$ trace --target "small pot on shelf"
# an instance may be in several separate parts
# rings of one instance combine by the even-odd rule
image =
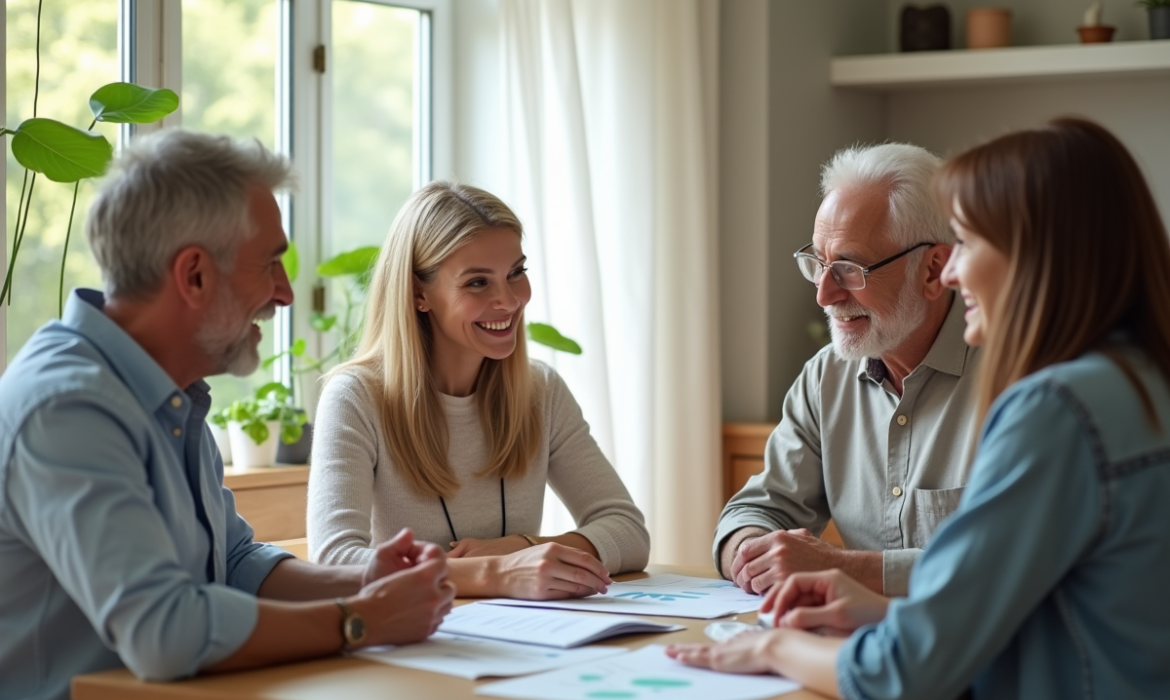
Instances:
[[[242,423],[231,421],[228,426],[234,468],[245,468],[270,467],[276,464],[276,454],[279,442],[280,426],[279,421],[267,421],[268,435],[264,441],[258,444],[244,429]]]
[[[1085,44],[1102,43],[1110,43],[1117,28],[1105,25],[1097,25],[1095,26],[1082,26],[1077,28],[1081,43]]]

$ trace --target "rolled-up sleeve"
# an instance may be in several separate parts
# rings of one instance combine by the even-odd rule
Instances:
[[[230,490],[223,486],[222,491],[226,529],[226,561],[227,565],[226,582],[229,587],[257,596],[261,585],[277,564],[283,560],[294,556],[290,553],[276,546],[265,543],[258,543],[253,540],[254,532],[251,526],[236,512],[234,496]],[[222,485],[222,477],[219,480]]]
[[[156,506],[145,466],[148,443],[112,413],[103,409],[100,397],[71,396],[47,402],[30,415],[16,440],[4,487],[10,523],[41,557],[65,591],[85,615],[102,641],[138,676],[159,681],[191,675],[230,656],[249,638],[259,615],[255,598],[229,586],[199,583],[181,565],[165,519]],[[262,548],[238,557],[235,577],[247,591],[271,555]]]

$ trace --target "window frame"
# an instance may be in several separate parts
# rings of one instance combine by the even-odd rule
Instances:
[[[277,113],[276,149],[292,159],[298,187],[281,201],[286,231],[299,249],[302,274],[293,286],[297,302],[277,316],[275,334],[287,348],[294,337],[306,338],[311,353],[324,354],[325,338],[309,326],[315,277],[312,273],[330,245],[324,234],[329,217],[331,171],[328,158],[332,76],[328,58],[331,54],[331,0],[276,0],[278,4]],[[435,173],[453,173],[453,25],[451,0],[359,0],[376,4],[423,11],[430,32],[421,35],[419,68],[430,76],[416,75],[416,85],[424,88],[418,98],[420,138],[416,138],[414,183],[416,187],[432,179]],[[121,80],[182,92],[182,8],[178,0],[118,0],[118,48]],[[318,384],[311,376],[294,383],[289,359],[275,368],[274,377],[301,390],[300,402],[312,412],[317,402]],[[131,135],[182,124],[182,104],[179,109],[156,125],[123,125],[119,133],[121,142]],[[0,304],[0,374],[6,369],[7,308]],[[326,72],[317,72],[312,62],[316,47],[325,46]],[[0,269],[7,269],[6,243],[0,246]],[[0,111],[6,108],[6,95],[0,95]],[[0,161],[0,174],[6,175],[6,163]],[[6,29],[6,17],[0,20],[0,30]],[[6,59],[0,57],[0,69],[6,68]],[[5,214],[6,202],[0,204],[0,214]],[[6,46],[6,36],[0,36],[0,45]]]

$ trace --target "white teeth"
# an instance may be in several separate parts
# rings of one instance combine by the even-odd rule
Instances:
[[[509,318],[502,321],[488,322],[477,322],[477,325],[489,330],[501,331],[509,329],[512,324],[512,319]]]

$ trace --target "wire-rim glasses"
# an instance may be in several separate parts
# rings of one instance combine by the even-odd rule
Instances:
[[[818,287],[825,269],[827,268],[838,286],[846,291],[857,291],[865,288],[867,276],[874,271],[924,246],[936,245],[930,242],[922,242],[894,255],[867,267],[863,267],[853,262],[840,260],[829,263],[824,262],[813,254],[804,252],[814,245],[810,242],[794,253],[794,257],[803,276]]]

